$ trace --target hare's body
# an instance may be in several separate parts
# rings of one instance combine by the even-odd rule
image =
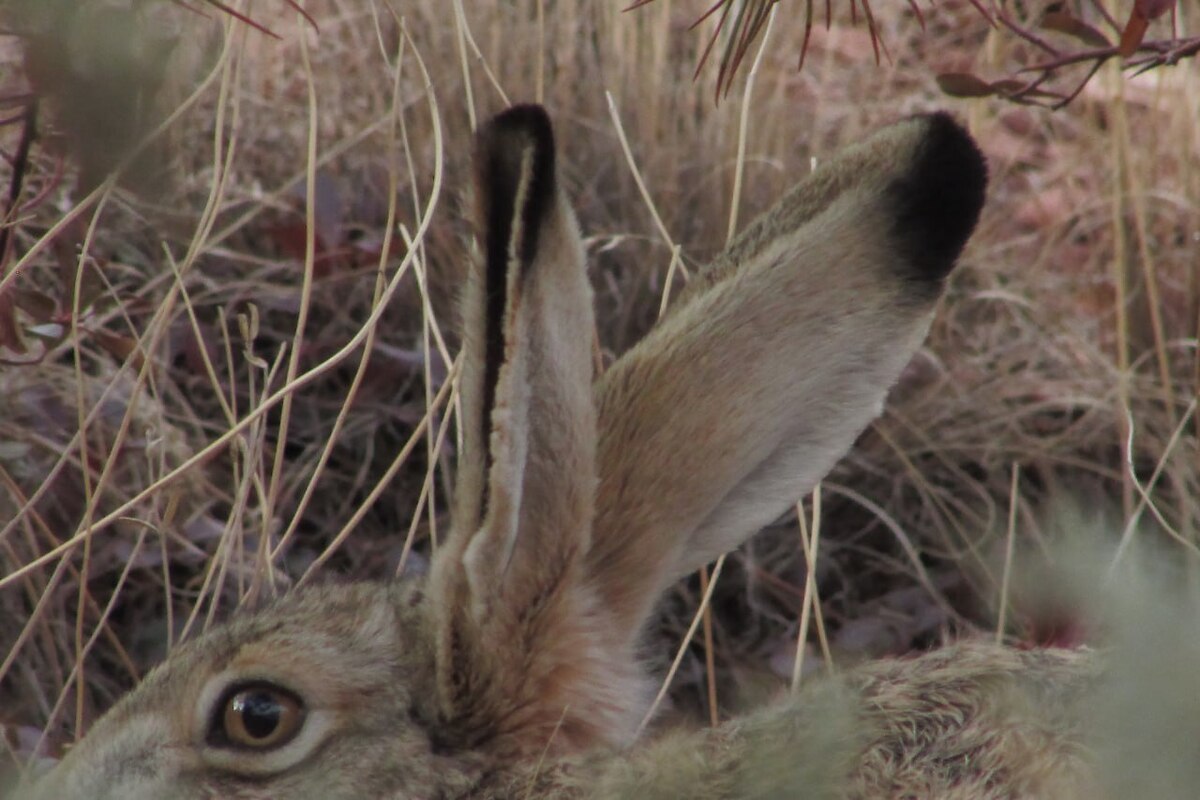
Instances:
[[[839,678],[820,681],[799,694],[711,730],[667,735],[632,754],[597,753],[588,758],[504,773],[481,796],[500,798],[553,797],[606,800],[629,798],[704,800],[762,798],[866,800],[933,798],[940,800],[1002,800],[1013,798],[1080,800],[1102,797],[1092,780],[1093,765],[1084,749],[1087,698],[1098,682],[1097,660],[1087,651],[1020,651],[984,643],[962,643],[916,658],[892,660],[871,664]]]
[[[1087,788],[1087,761],[1078,736],[1079,702],[1095,675],[1087,653],[1023,653],[967,643],[919,658],[885,663],[827,680],[780,704],[710,731],[671,735],[628,749],[647,704],[649,681],[634,657],[640,631],[663,587],[748,537],[818,481],[871,419],[925,334],[945,278],[977,221],[986,181],[985,163],[967,134],[944,114],[914,118],[892,126],[823,166],[755,224],[686,291],[659,327],[593,383],[591,297],[577,225],[557,182],[551,125],[540,108],[519,106],[495,118],[479,135],[475,157],[480,254],[466,288],[461,390],[464,442],[451,533],[435,554],[429,576],[389,585],[333,586],[304,590],[186,644],[106,716],[29,795],[40,800],[301,798],[842,797],[1068,797]]]

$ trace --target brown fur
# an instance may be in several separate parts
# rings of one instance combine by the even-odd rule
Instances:
[[[436,553],[428,579],[308,588],[180,647],[25,796],[45,800],[182,798],[693,798],[1088,797],[1090,766],[1079,715],[1094,690],[1097,660],[1087,652],[1019,652],[992,645],[964,643],[914,659],[879,663],[817,683],[798,695],[713,730],[670,734],[628,748],[646,702],[648,680],[633,657],[639,631],[664,585],[750,536],[820,479],[880,408],[887,391],[925,334],[945,276],[974,224],[983,193],[984,163],[966,134],[945,116],[915,118],[895,125],[822,167],[747,232],[691,287],[663,323],[593,386],[591,297],[577,223],[556,181],[553,135],[541,109],[517,106],[481,131],[475,153],[480,253],[465,290],[462,383],[464,449],[459,467],[454,530]],[[281,688],[301,701],[305,715],[294,738],[263,749],[233,748],[222,728],[222,697],[247,682]]]

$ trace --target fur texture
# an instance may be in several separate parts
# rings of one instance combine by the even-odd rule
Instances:
[[[475,182],[479,251],[464,294],[463,439],[452,532],[436,553],[429,576],[388,585],[334,585],[303,590],[180,647],[24,796],[38,800],[321,798],[487,798],[1090,797],[1078,711],[1096,678],[1095,658],[1086,652],[1032,653],[966,643],[915,659],[879,663],[824,681],[760,712],[713,730],[671,734],[628,748],[646,704],[648,680],[633,657],[640,630],[664,586],[752,535],[818,481],[881,408],[886,393],[925,335],[945,278],[977,221],[986,185],[986,163],[965,131],[944,114],[898,122],[821,167],[754,224],[687,290],[659,327],[594,383],[591,357],[592,305],[578,225],[557,181],[553,132],[543,109],[520,105],[494,118],[476,137]]]

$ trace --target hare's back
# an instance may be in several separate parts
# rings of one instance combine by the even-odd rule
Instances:
[[[1093,651],[1057,649],[1020,650],[975,642],[954,645],[916,658],[881,661],[862,669],[852,680],[861,700],[860,711],[870,733],[867,747],[854,773],[849,798],[932,797],[971,800],[1029,797],[1079,798],[1094,797],[1091,775],[1093,765],[1085,744],[1087,698],[1095,689],[1101,674]]]

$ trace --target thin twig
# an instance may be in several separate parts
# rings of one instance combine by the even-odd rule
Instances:
[[[3,217],[0,221],[0,265],[6,264],[11,238],[12,224],[18,211],[25,178],[28,171],[32,145],[38,134],[37,124],[38,102],[36,98],[31,96],[26,102],[25,109],[23,113],[24,123],[20,140],[12,161],[12,172],[9,184],[7,203]]]

